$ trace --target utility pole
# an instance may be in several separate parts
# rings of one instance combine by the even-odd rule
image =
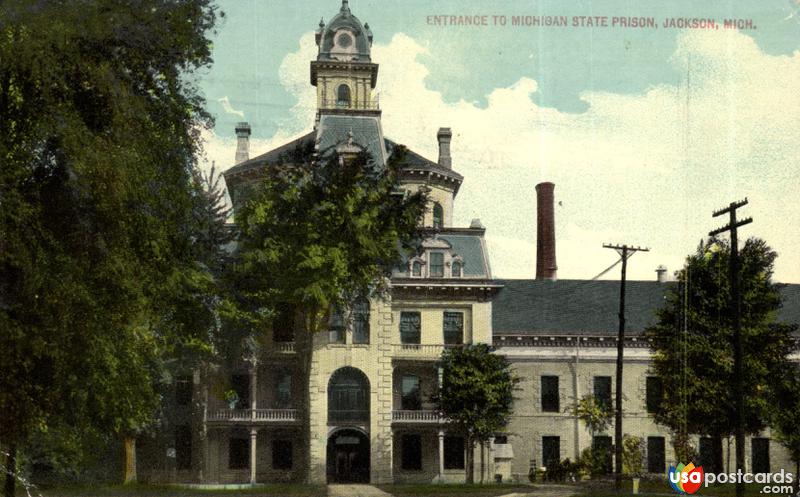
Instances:
[[[619,325],[617,347],[616,376],[615,403],[615,484],[617,491],[621,491],[622,479],[623,453],[622,404],[623,365],[625,328],[625,297],[626,279],[627,259],[637,252],[648,252],[649,248],[636,247],[627,245],[621,245],[603,244],[604,248],[614,249],[620,254],[622,263],[621,276],[619,310]]]
[[[712,218],[729,213],[729,224],[708,233],[712,237],[729,230],[731,234],[731,249],[729,263],[731,294],[731,306],[733,313],[734,393],[736,415],[735,424],[736,462],[737,472],[744,472],[745,448],[745,420],[743,374],[743,354],[740,315],[740,289],[738,245],[738,228],[752,222],[752,218],[747,218],[737,222],[736,210],[748,204],[747,197],[744,200],[730,203],[728,207],[714,212]],[[736,497],[744,496],[745,487],[744,482],[738,481],[736,485]]]

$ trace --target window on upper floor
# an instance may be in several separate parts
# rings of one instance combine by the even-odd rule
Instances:
[[[441,252],[431,252],[429,259],[430,259],[429,276],[433,278],[440,278],[444,277],[444,254]]]
[[[422,263],[419,261],[414,261],[412,264],[412,276],[415,277],[421,277],[422,275]]]
[[[331,309],[329,321],[329,343],[336,344],[344,344],[345,342],[346,328],[344,314],[340,306],[334,305]]]
[[[401,410],[417,410],[421,409],[420,379],[418,375],[403,375],[401,379]]]
[[[367,344],[370,340],[370,303],[368,299],[364,297],[358,297],[353,305],[353,343],[358,344]]]
[[[279,304],[276,310],[276,316],[272,323],[273,329],[273,339],[277,342],[292,342],[294,339],[294,307],[289,304]]]
[[[349,86],[346,84],[340,84],[337,89],[337,107],[346,108],[350,107],[351,99],[351,92]]]
[[[235,374],[231,376],[231,389],[236,393],[237,401],[236,408],[241,409],[248,409],[250,406],[250,376],[243,374]]]
[[[292,408],[292,374],[288,371],[280,371],[276,384],[275,398],[276,400],[275,404],[277,408],[282,409]]]
[[[464,314],[461,312],[443,312],[443,333],[444,343],[448,345],[458,345],[463,343]]]
[[[433,205],[433,227],[439,229],[443,228],[444,215],[442,206],[437,201]]]
[[[419,312],[411,312],[406,311],[401,312],[400,321],[400,326],[401,344],[419,344],[421,336],[421,317]]]
[[[185,406],[190,404],[192,399],[192,377],[187,375],[177,377],[175,386],[176,402],[179,405]]]
[[[607,409],[611,407],[611,376],[595,376],[593,382],[594,399],[597,404]]]
[[[559,387],[559,376],[541,376],[541,406],[542,412],[559,412],[560,408]]]
[[[648,413],[656,413],[660,410],[660,406],[663,394],[663,386],[661,378],[653,376],[648,376],[646,379],[646,409]]]
[[[458,278],[462,277],[462,273],[463,263],[457,260],[452,262],[451,269],[451,276],[454,278]]]

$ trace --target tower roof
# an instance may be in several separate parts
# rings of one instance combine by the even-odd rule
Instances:
[[[370,54],[373,37],[368,24],[364,24],[355,16],[350,11],[348,0],[343,0],[339,12],[326,24],[320,20],[320,28],[316,34],[316,41],[319,48],[317,60],[321,61],[336,60],[352,62],[371,62]]]

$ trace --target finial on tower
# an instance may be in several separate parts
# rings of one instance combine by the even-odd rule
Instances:
[[[320,29],[323,29],[325,26],[324,19],[321,17],[320,21],[318,25]]]
[[[342,0],[342,5],[340,11],[340,12],[345,13],[350,13],[349,3],[348,0]]]

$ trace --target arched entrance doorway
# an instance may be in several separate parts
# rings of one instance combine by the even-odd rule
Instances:
[[[333,429],[327,443],[327,478],[329,483],[368,483],[370,478],[370,441],[368,433],[370,417],[370,382],[361,370],[351,367],[343,367],[333,373],[328,383],[328,425],[338,427]]]
[[[370,446],[368,436],[360,430],[347,428],[335,432],[328,438],[327,453],[327,479],[329,483],[369,483],[370,475]]]

